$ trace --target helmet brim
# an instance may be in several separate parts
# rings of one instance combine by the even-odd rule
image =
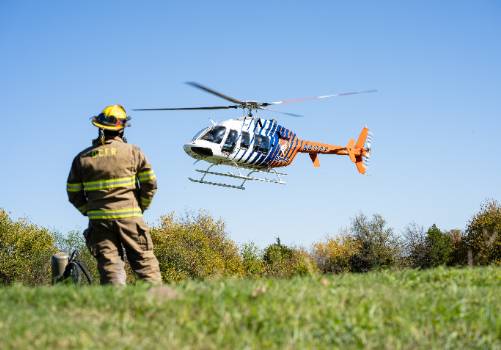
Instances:
[[[101,129],[103,129],[113,131],[118,131],[124,129],[124,126],[112,126],[101,124],[93,120],[92,119],[92,124],[97,127]]]

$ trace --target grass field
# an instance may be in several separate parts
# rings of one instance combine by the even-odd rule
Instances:
[[[439,269],[424,271],[377,272],[365,274],[348,274],[325,277],[297,278],[289,280],[232,280],[192,281],[164,288],[150,288],[140,285],[117,289],[106,287],[75,287],[67,286],[32,288],[17,286],[0,288],[0,349],[48,348],[52,349],[71,348],[107,349],[114,348],[147,349],[151,348],[242,349],[283,348],[291,349],[374,348],[400,349],[460,348],[501,349],[501,266],[469,269]]]

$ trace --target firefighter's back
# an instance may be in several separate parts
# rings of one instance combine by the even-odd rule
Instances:
[[[109,219],[141,216],[142,211],[138,202],[138,172],[140,155],[141,151],[135,146],[126,143],[118,138],[106,140],[104,144],[96,145],[85,150],[79,155],[79,160],[84,191],[86,192],[88,203],[87,214],[90,219]]]
[[[142,217],[144,211],[149,207],[157,188],[156,176],[142,151],[136,146],[127,144],[123,137],[125,127],[129,118],[122,106],[114,105],[105,108],[101,114],[93,118],[92,123],[99,128],[99,136],[90,147],[81,152],[74,158],[67,183],[67,191],[69,200],[81,213],[89,217],[89,226],[85,233],[87,246],[97,260],[102,283],[125,284],[124,250],[133,270],[139,278],[154,283],[162,283],[158,262],[153,252],[153,246],[148,228]]]

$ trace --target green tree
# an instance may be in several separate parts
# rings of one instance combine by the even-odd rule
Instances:
[[[244,272],[243,263],[236,244],[228,238],[223,220],[215,220],[203,211],[195,215],[189,215],[180,219],[175,217],[173,213],[162,217],[159,226],[151,228],[151,234],[154,245],[155,254],[159,262],[163,279],[168,282],[182,280],[188,278],[194,278],[201,279],[216,276],[242,276]]]
[[[400,243],[394,234],[393,229],[387,226],[386,222],[382,216],[378,214],[373,215],[370,220],[365,214],[358,214],[352,221],[350,229],[350,234],[360,243],[360,248],[351,260],[352,271],[359,272],[365,272],[374,269],[384,268],[397,265],[400,261],[402,254]]]
[[[441,265],[447,265],[451,258],[453,251],[453,241],[450,235],[441,231],[434,223],[428,230],[426,236],[426,256],[427,256],[425,264],[426,265],[422,267],[435,267]]]
[[[312,253],[319,268],[323,273],[336,273],[349,272],[351,268],[351,262],[354,256],[359,252],[360,246],[360,242],[352,236],[345,234],[339,235],[341,236],[327,238],[325,242],[318,242],[314,244]]]
[[[266,269],[266,275],[274,277],[290,277],[296,275],[310,275],[315,273],[318,269],[316,265],[308,254],[303,249],[292,248],[282,244],[278,237],[276,242],[268,246],[264,251],[263,259]]]
[[[47,284],[51,281],[50,266],[51,256],[56,252],[53,235],[50,231],[32,224],[24,219],[16,220],[12,220],[5,210],[0,209],[0,284],[9,284],[17,282],[29,285],[36,285]]]
[[[406,227],[404,237],[404,254],[406,265],[413,268],[423,268],[427,266],[428,252],[428,248],[426,242],[426,234],[423,227],[418,225],[415,223],[411,223]]]
[[[483,203],[479,212],[473,216],[468,225],[466,231],[465,244],[472,263],[477,264],[484,265],[492,263],[501,263],[501,207],[500,203],[494,200],[490,200]]]
[[[246,243],[242,245],[240,253],[242,257],[245,275],[249,277],[258,277],[262,276],[265,272],[265,265],[262,256],[262,254],[259,249],[255,244],[251,242],[252,243]]]

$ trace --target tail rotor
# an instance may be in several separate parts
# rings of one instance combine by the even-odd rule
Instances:
[[[364,145],[364,151],[362,156],[364,165],[366,170],[368,170],[370,163],[370,159],[372,154],[373,134],[370,130],[368,133],[367,139]]]
[[[370,133],[368,128],[364,127],[361,132],[356,142],[351,138],[346,147],[347,152],[350,159],[356,165],[358,172],[365,175],[369,164],[369,160],[371,156],[372,142],[372,133]]]

